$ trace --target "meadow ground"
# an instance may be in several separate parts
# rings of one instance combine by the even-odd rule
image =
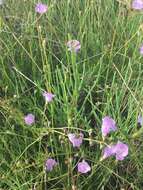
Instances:
[[[142,127],[138,125],[138,116],[143,113],[143,60],[142,53],[139,49],[143,41],[143,10],[134,10],[131,6],[132,1],[128,0],[43,0],[42,2],[48,5],[48,10],[43,14],[39,14],[35,12],[35,6],[38,1],[30,0],[5,0],[5,4],[0,5],[0,190],[7,190],[80,190],[143,190],[143,131]],[[103,149],[108,145],[118,141],[125,142],[129,148],[128,154],[121,162],[113,156],[111,156],[103,160]],[[117,130],[111,133],[104,139],[101,130],[102,124],[102,120],[105,116],[109,116],[116,121]],[[84,135],[83,141],[79,148],[74,147],[68,137],[68,133],[80,133]],[[77,53],[68,50],[66,43],[72,39],[78,40],[82,46]],[[78,171],[77,166],[83,159],[89,164],[90,170],[85,174]],[[45,161],[50,158],[54,159],[57,163],[51,172],[45,169]],[[46,102],[43,96],[43,91],[52,92],[55,96],[52,101]],[[35,116],[35,122],[30,125],[26,124],[24,117],[30,113]]]

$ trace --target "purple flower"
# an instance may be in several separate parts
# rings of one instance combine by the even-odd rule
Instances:
[[[84,160],[83,161],[78,163],[78,172],[85,174],[86,173],[92,170],[91,169],[91,168],[88,163]]]
[[[111,131],[116,131],[117,129],[116,124],[114,120],[108,116],[107,116],[103,118],[102,121],[102,127],[101,132],[102,130],[102,136],[104,136],[104,137],[108,135]]]
[[[123,143],[119,141],[118,142],[115,147],[114,149],[116,157],[116,160],[124,160],[124,159],[128,154],[128,145]]]
[[[124,159],[128,154],[128,145],[123,143],[119,141],[118,140],[117,144],[108,146],[104,148],[103,153],[103,159],[107,158],[111,156],[115,156],[116,158],[116,160],[124,160]]]
[[[54,159],[50,158],[46,160],[46,164],[45,164],[47,172],[48,171],[52,171],[53,169],[57,164],[57,163]]]
[[[77,40],[69,40],[67,43],[68,50],[72,52],[75,52],[76,53],[80,50],[81,46],[80,42]]]
[[[25,116],[24,119],[25,123],[28,125],[32,125],[35,121],[35,116],[33,114],[29,114]]]
[[[105,147],[103,151],[103,159],[105,159],[109,157],[114,155],[115,153],[115,145],[110,145],[106,147]]]
[[[79,135],[71,133],[69,134],[68,135],[69,141],[72,143],[73,147],[78,147],[78,149],[81,145],[83,141],[84,136],[81,132]]]
[[[131,5],[133,9],[138,10],[139,10],[143,9],[143,1],[141,0],[133,0],[132,3],[132,5]]]
[[[55,96],[54,94],[48,92],[44,92],[43,94],[43,98],[44,97],[46,102],[51,102]]]
[[[40,3],[38,3],[37,5],[36,3],[35,12],[42,14],[46,12],[47,12],[48,8],[46,4]]]
[[[143,45],[142,44],[139,50],[140,52],[140,55],[143,55]]]
[[[139,123],[142,127],[143,123],[143,118],[140,114],[138,117],[138,125]]]

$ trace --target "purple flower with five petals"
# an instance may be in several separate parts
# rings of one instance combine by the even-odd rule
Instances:
[[[104,137],[108,135],[111,131],[116,131],[117,129],[116,124],[114,120],[108,116],[107,116],[103,118],[102,121],[102,127],[101,132],[102,130],[102,136]]]
[[[41,14],[46,13],[48,9],[47,5],[42,3],[38,3],[37,5],[36,3],[35,12],[36,12]]]
[[[47,92],[43,92],[43,96],[45,99],[45,100],[47,103],[52,101],[55,96],[54,94]]]
[[[78,134],[78,135],[73,133],[69,133],[68,136],[70,142],[72,143],[73,147],[75,147],[79,148],[81,145],[83,141],[84,136],[83,133]]]
[[[35,116],[32,114],[27,114],[24,118],[25,123],[28,125],[32,125],[35,121]]]
[[[54,159],[50,158],[46,160],[46,164],[45,164],[47,172],[48,171],[52,171],[53,169],[57,164],[57,163]]]
[[[84,160],[83,161],[78,163],[78,172],[82,173],[83,174],[87,173],[87,172],[91,171],[91,168],[89,164]]]

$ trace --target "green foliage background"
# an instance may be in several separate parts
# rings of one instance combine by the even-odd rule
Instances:
[[[142,113],[143,87],[143,59],[139,52],[139,47],[141,46],[143,38],[143,11],[133,11],[128,0],[45,0],[41,1],[48,4],[48,12],[40,16],[35,13],[35,5],[38,1],[30,0],[7,0],[4,5],[0,6],[0,125],[0,188],[3,190],[25,190],[29,189],[44,190],[57,190],[61,189],[68,190],[119,190],[123,189],[128,190],[141,190],[143,186],[142,178],[143,178],[143,143],[142,128],[137,127],[137,118],[139,113]],[[101,161],[102,153],[102,149],[105,145],[120,140],[129,145],[129,155],[124,161],[118,162],[113,158]],[[101,135],[101,129],[102,117],[107,115],[113,117],[116,121],[118,128],[118,132],[111,134],[104,142]],[[68,132],[78,132],[83,131],[85,137],[84,142],[79,150],[73,149],[67,138]],[[87,160],[92,167],[92,172],[85,175],[78,175],[76,165],[82,159]],[[81,43],[81,51],[76,55],[67,51],[66,42],[70,39],[78,39]],[[49,173],[45,172],[45,160],[50,157],[55,158],[59,164],[53,171]],[[53,92],[56,96],[53,102],[46,104],[42,96],[42,90]],[[28,113],[33,113],[36,117],[36,123],[32,126],[26,126],[23,117]]]

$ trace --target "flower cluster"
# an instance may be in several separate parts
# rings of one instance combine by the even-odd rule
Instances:
[[[123,143],[119,141],[116,144],[110,145],[104,148],[103,153],[103,157],[102,157],[103,159],[107,158],[111,156],[115,156],[116,158],[116,160],[123,160],[128,154],[128,145]],[[111,117],[107,116],[102,119],[102,136],[105,137],[112,131],[116,131],[117,129],[116,123]]]
[[[74,39],[75,40],[69,40],[66,44],[66,45],[68,49],[68,51],[76,53],[79,52],[80,48],[81,50],[81,45],[79,41]],[[45,4],[41,3],[37,3],[35,7],[35,12],[41,14],[43,14],[47,12],[48,10],[48,6]]]
[[[24,118],[24,120],[25,124],[30,125],[34,124],[35,122],[35,116],[31,113],[27,114]],[[54,94],[50,93],[45,91],[44,93],[43,91],[43,96],[45,100],[46,103],[48,103],[52,101],[55,96]]]
[[[116,158],[116,160],[123,160],[128,154],[128,145],[123,143],[119,141],[118,140],[117,144],[110,145],[104,148],[103,153],[103,159],[107,158],[111,156],[115,156]]]
[[[117,143],[108,145],[104,147],[103,152],[102,159],[105,159],[109,157],[114,156],[116,159],[121,161],[125,159],[125,158],[128,154],[129,150],[128,145],[120,141],[117,141]],[[118,131],[117,130],[117,126],[115,120],[109,116],[105,116],[102,120],[101,131],[103,140],[112,132]],[[84,140],[84,134],[81,132],[77,133],[68,133],[67,136],[70,143],[72,144],[73,148],[78,148],[75,150],[79,150]],[[77,53],[81,50],[81,45],[80,41],[73,39],[74,40],[69,40],[66,44],[67,49],[72,53]],[[78,162],[77,167],[77,171],[82,174],[85,174],[91,171],[91,167],[88,162],[83,159],[82,161]],[[45,167],[48,172],[52,171],[58,164],[56,160],[52,158],[48,158],[45,163]],[[35,7],[35,12],[42,15],[48,11],[48,7],[47,5],[42,3],[38,3]],[[35,122],[35,117],[31,112],[24,117],[25,124],[30,125],[34,124]],[[55,95],[50,92],[48,92],[44,91],[42,94],[45,100],[46,104],[51,102],[55,97]],[[143,1],[141,0],[136,0],[132,1],[132,8],[136,10],[140,10],[143,9]],[[142,126],[143,122],[142,116],[139,115],[138,119],[138,123]],[[143,45],[142,45],[139,50],[141,55],[143,55]]]

